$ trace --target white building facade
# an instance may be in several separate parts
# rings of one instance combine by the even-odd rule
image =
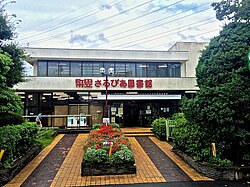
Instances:
[[[92,116],[87,122],[93,124],[102,123],[103,117],[108,117],[111,122],[119,123],[123,127],[136,126],[150,126],[153,119],[160,116],[165,117],[169,117],[178,112],[181,104],[181,98],[185,96],[189,97],[199,89],[196,84],[195,69],[201,51],[208,43],[186,43],[178,42],[167,51],[120,50],[70,49],[40,48],[24,48],[28,56],[27,62],[34,66],[34,76],[25,77],[25,81],[15,86],[16,91],[21,97],[24,103],[24,115],[37,114],[40,110],[46,115],[77,115],[82,114]],[[46,120],[46,126],[63,126],[67,123],[66,119],[55,118]],[[113,68],[113,75],[108,75],[107,78],[99,72],[103,66],[107,73],[109,68]],[[108,103],[106,105],[106,94]]]

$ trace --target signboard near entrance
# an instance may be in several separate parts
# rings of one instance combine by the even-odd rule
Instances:
[[[108,118],[103,118],[103,124],[109,124],[110,123],[110,119]]]
[[[126,80],[122,79],[112,79],[105,81],[107,80],[95,79],[90,78],[86,79],[75,79],[75,86],[79,88],[90,88],[97,87],[95,88],[104,87],[111,87],[130,88],[152,88],[152,80],[150,79],[143,80],[139,79],[130,79]]]

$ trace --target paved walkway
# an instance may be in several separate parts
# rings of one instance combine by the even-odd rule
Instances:
[[[87,134],[80,134],[73,140],[71,148],[67,148],[67,150],[63,150],[64,157],[61,164],[53,167],[53,179],[40,179],[43,180],[39,185],[37,182],[30,182],[31,177],[36,178],[36,172],[38,168],[45,164],[46,158],[52,160],[52,161],[61,155],[55,154],[50,154],[56,149],[60,149],[60,143],[67,140],[67,135],[58,135],[51,145],[50,145],[40,152],[38,156],[32,161],[11,181],[6,186],[56,186],[86,186],[120,184],[130,184],[155,183],[155,184],[174,181],[171,177],[164,177],[164,172],[156,166],[150,157],[144,149],[136,139],[135,137],[129,137],[134,154],[137,167],[137,174],[123,175],[90,176],[81,177],[80,173],[81,163],[83,155],[83,145],[87,137]],[[183,178],[183,182],[188,179],[195,181],[209,181],[210,179],[201,175],[187,165],[176,155],[171,150],[171,145],[166,142],[160,141],[154,137],[142,137],[146,138],[154,144],[161,152],[165,154],[163,158],[167,156],[167,160],[162,160],[162,164],[167,165],[171,162],[175,165],[175,170],[180,170],[188,176]],[[48,165],[47,168],[44,172],[50,172]],[[50,155],[54,155],[54,157],[49,157]],[[177,180],[181,181],[181,178]],[[129,129],[124,129],[125,131]]]

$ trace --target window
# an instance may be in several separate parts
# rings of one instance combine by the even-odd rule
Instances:
[[[125,76],[128,77],[135,77],[135,76],[136,72],[135,74],[136,70],[135,67],[135,63],[126,63],[126,71]]]
[[[147,72],[148,66],[146,63],[140,63],[136,64],[136,77],[146,77],[147,76]]]
[[[157,76],[156,71],[156,63],[149,63],[148,66],[148,77],[156,77]]]
[[[93,65],[93,75],[94,77],[98,77],[102,76],[100,73],[100,68],[103,67],[103,63],[101,62],[94,62]]]
[[[38,61],[37,74],[39,76],[47,76],[47,61]]]
[[[157,70],[158,72],[157,73],[158,77],[167,77],[167,72],[168,68],[167,70],[168,66],[167,63],[158,63],[157,66]]]
[[[64,77],[68,77],[69,75],[69,62],[59,62],[59,76]]]
[[[81,76],[81,62],[73,62],[71,63],[70,76],[74,76],[79,77]]]
[[[52,76],[58,76],[58,62],[48,62],[48,76],[54,77]]]
[[[120,77],[124,77],[126,73],[126,67],[125,63],[119,62],[115,64],[115,76]]]
[[[169,65],[168,74],[169,72],[169,77],[180,77],[180,63],[170,63]]]
[[[116,62],[104,61],[106,62],[94,61],[86,61],[82,62],[72,61],[59,61],[61,62],[53,61],[41,61],[43,60],[37,62],[37,76],[42,76],[59,77],[57,76],[66,77],[70,76],[74,77],[78,77],[82,76],[87,77],[100,77],[100,68],[103,67],[105,68],[107,74],[110,67],[114,68],[114,76],[119,77],[181,77],[181,64],[178,62],[150,62],[152,63],[146,62],[124,62],[120,61]]]
[[[88,77],[86,76],[92,76],[92,71],[93,63],[91,62],[83,62],[82,65],[82,76]]]
[[[112,69],[116,68],[114,66],[114,62],[104,62],[104,67],[106,71],[107,74],[109,69],[110,68],[114,68]]]

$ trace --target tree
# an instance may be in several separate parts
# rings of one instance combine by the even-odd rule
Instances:
[[[16,44],[12,43],[9,44],[2,47],[2,49],[10,55],[13,62],[11,66],[10,67],[11,71],[8,71],[7,75],[6,76],[7,81],[6,83],[8,87],[12,87],[19,82],[22,82],[23,80],[23,69],[24,71],[23,63],[23,59],[25,59],[25,57],[23,49],[19,48]]]
[[[250,14],[250,1],[248,0],[223,0],[220,2],[212,3],[212,7],[213,5],[215,12],[216,10],[216,18],[219,20],[226,20],[224,19],[231,20],[237,22],[248,22],[249,24]]]
[[[1,51],[0,52],[0,71],[1,69],[0,74],[0,86],[3,87],[6,85],[6,81],[7,81],[6,77],[9,70],[10,70],[10,66],[12,65],[12,61],[10,55],[8,53]]]
[[[11,26],[9,25],[7,21],[6,16],[3,15],[2,7],[1,9],[0,7],[0,15],[1,13],[0,20],[0,26],[1,24],[0,33],[0,43],[2,46],[2,41],[6,40],[7,39],[11,39],[11,38],[13,35]],[[1,3],[0,5],[1,6]]]
[[[212,142],[215,142],[220,153],[221,158],[231,159],[236,164],[242,164],[244,159],[249,159],[250,155],[249,147],[250,143],[250,72],[248,69],[247,56],[250,44],[250,32],[249,15],[250,5],[249,0],[244,0],[240,2],[236,0],[228,0],[217,3],[213,3],[213,5],[219,20],[227,19],[232,21],[224,26],[219,36],[212,39],[207,47],[202,53],[196,71],[197,82],[200,90],[194,99],[184,101],[182,109],[190,125],[197,126],[197,128],[202,129],[202,140],[203,145],[197,147],[195,151],[202,153],[205,149],[210,147]],[[192,131],[188,132],[190,137],[192,137]]]
[[[0,3],[0,102],[0,116],[3,116],[7,112],[14,112],[21,113],[22,104],[19,97],[13,91],[12,86],[23,80],[23,64],[24,52],[17,44],[13,43],[13,39],[15,36],[15,19],[13,23],[9,17],[16,17],[13,15],[10,16],[6,14],[4,8],[7,4],[12,2],[6,2],[1,0]]]

